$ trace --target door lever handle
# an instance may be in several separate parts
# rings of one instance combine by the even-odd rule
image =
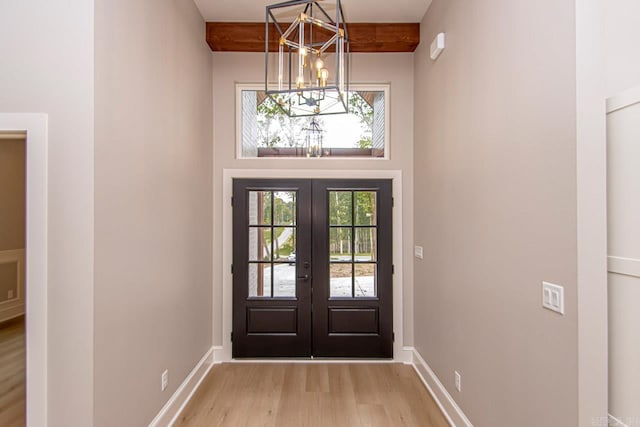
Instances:
[[[307,281],[309,280],[309,276],[310,275],[306,274],[302,276],[298,276],[297,278],[298,280]]]

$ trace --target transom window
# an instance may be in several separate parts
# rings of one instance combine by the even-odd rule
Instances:
[[[385,85],[354,86],[348,93],[349,114],[323,115],[304,117],[290,117],[282,111],[275,101],[266,94],[262,86],[238,84],[237,89],[237,158],[263,158],[294,157],[303,158],[358,158],[385,159],[389,158],[388,141],[389,128],[388,119],[389,86]]]

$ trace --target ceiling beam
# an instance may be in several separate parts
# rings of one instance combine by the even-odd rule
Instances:
[[[420,41],[420,23],[352,23],[347,25],[350,42],[350,51],[357,53],[390,52],[414,52]],[[206,29],[206,39],[212,51],[241,52],[265,52],[265,23],[234,22],[207,22]],[[277,51],[278,42],[275,27],[269,30],[270,38],[270,51]]]

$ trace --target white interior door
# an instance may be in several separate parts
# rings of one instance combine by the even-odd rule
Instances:
[[[622,425],[640,425],[640,321],[640,102],[640,87],[613,99],[609,100],[607,124],[608,128],[608,263],[609,322],[609,412]]]

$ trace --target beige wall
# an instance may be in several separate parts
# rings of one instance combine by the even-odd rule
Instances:
[[[25,161],[25,140],[4,140],[0,137],[0,252],[15,249],[24,249],[25,245]],[[16,263],[0,264],[0,302],[9,300],[9,291],[13,292],[14,298],[18,297],[17,272]]]
[[[605,56],[606,84],[606,93],[607,97],[614,96],[623,91],[640,85],[640,57],[638,53],[640,42],[640,27],[637,22],[640,15],[640,0],[605,0],[605,39],[606,43]]]
[[[192,1],[146,0],[133,2],[125,0],[96,0],[96,38],[95,274],[95,426],[143,426],[150,422],[212,344],[211,294],[212,290],[212,118],[211,55],[204,39],[204,22]],[[169,369],[169,387],[161,393],[161,372]]]
[[[93,414],[93,158],[93,56],[94,52],[93,35],[94,3],[86,0],[69,0],[63,4],[46,0],[8,0],[2,2],[0,17],[0,113],[46,113],[48,117],[48,210],[47,214],[48,238],[48,338],[47,363],[48,411],[49,427],[92,426]]]
[[[609,394],[609,413],[631,426],[640,422],[640,333],[640,267],[640,203],[638,196],[640,192],[640,144],[640,104],[637,103],[608,114],[608,197],[609,271],[609,322],[610,340],[609,363],[610,371]],[[640,97],[636,96],[636,101],[640,101]]]
[[[222,345],[222,303],[230,304],[232,300],[222,301],[222,270],[230,267],[221,265],[222,251],[229,250],[222,247],[222,219],[223,203],[229,203],[222,199],[222,169],[333,169],[347,171],[338,175],[348,177],[349,170],[401,170],[403,174],[403,199],[404,309],[405,316],[403,325],[406,345],[411,345],[413,332],[412,311],[412,295],[413,272],[412,260],[413,206],[412,202],[413,178],[413,54],[353,54],[351,81],[355,83],[390,83],[390,107],[391,111],[390,132],[390,160],[386,161],[307,159],[235,159],[235,83],[260,83],[264,78],[264,55],[247,53],[213,53],[214,107],[214,257],[214,342]]]
[[[19,275],[17,265],[15,262],[9,262],[7,263],[0,263],[0,303],[13,299],[18,298],[18,281]],[[8,297],[9,292],[13,292],[13,298]],[[0,323],[4,320],[0,314]]]
[[[475,426],[578,426],[576,188],[576,36],[574,2],[545,0],[541,2],[502,0],[478,3],[459,0],[435,0],[422,23],[422,41],[415,58],[415,181],[416,243],[425,247],[425,259],[415,261],[415,346]],[[541,282],[545,280],[565,286],[565,317],[541,308]],[[447,33],[447,48],[436,63],[429,59],[429,43],[439,31]],[[455,369],[462,374],[462,393],[456,391],[453,382]]]
[[[0,204],[1,208],[0,213],[0,251],[15,249],[23,249],[25,245],[25,162],[25,140],[4,140],[0,139]]]

